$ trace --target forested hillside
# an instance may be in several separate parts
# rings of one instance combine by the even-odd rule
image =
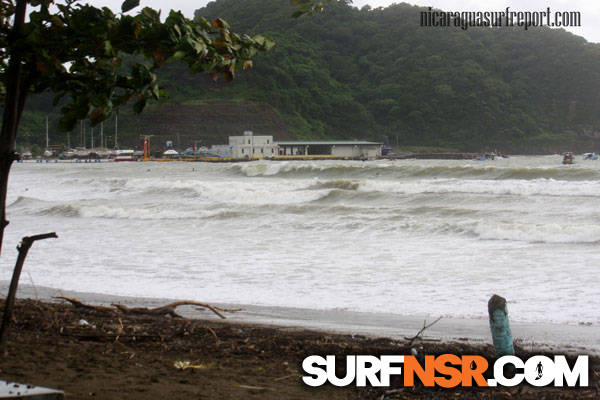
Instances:
[[[180,132],[209,142],[226,141],[227,134],[239,134],[239,120],[234,112],[221,113],[223,104],[229,104],[241,113],[258,106],[275,121],[272,125],[248,122],[257,133],[262,129],[302,138],[349,138],[372,139],[403,146],[431,146],[465,150],[497,149],[515,153],[598,149],[600,144],[600,46],[562,30],[509,28],[433,28],[420,26],[420,12],[426,9],[402,3],[385,8],[356,8],[341,2],[327,4],[322,14],[291,20],[289,0],[218,0],[196,11],[196,18],[224,18],[236,32],[259,33],[271,36],[278,43],[270,52],[256,56],[253,69],[242,73],[233,82],[213,81],[209,76],[189,75],[175,64],[168,65],[160,76],[171,95],[169,103],[196,107],[199,115],[214,109],[214,115],[196,132]],[[135,142],[140,134],[158,134],[156,120],[162,113],[161,108],[149,109],[151,117],[129,118],[123,114],[123,137]],[[39,113],[29,113],[24,129],[34,130],[43,119]],[[191,130],[201,122],[197,119],[180,129]],[[193,107],[180,115],[182,119],[196,113]],[[30,109],[40,109],[41,100],[30,104]],[[37,140],[38,135],[32,133],[29,140]]]

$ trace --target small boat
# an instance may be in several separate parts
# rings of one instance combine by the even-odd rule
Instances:
[[[564,153],[564,155],[563,159],[562,164],[573,164],[574,162],[573,158],[573,154],[570,152],[566,152],[568,153]]]
[[[170,150],[166,150],[163,154],[164,157],[170,159],[175,159],[179,158],[180,155],[179,154],[176,150],[172,149],[168,149]]]
[[[134,161],[136,161],[136,158],[134,156],[134,150],[117,150],[116,155],[114,159],[115,162]]]
[[[584,158],[584,160],[598,160],[599,156],[599,155],[593,152],[591,153],[585,153],[583,154]]]

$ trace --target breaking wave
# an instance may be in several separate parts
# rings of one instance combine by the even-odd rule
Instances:
[[[600,225],[584,224],[571,225],[559,223],[536,223],[527,224],[512,222],[481,221],[472,230],[478,237],[487,240],[507,240],[520,241],[534,243],[553,243],[557,244],[562,243],[600,243]]]
[[[29,197],[23,196],[18,196],[15,200],[7,205],[7,208],[12,208],[30,204],[30,203],[42,201],[40,200]]]
[[[310,186],[308,189],[316,190],[329,189],[353,190],[357,190],[360,184],[357,182],[345,180],[334,180],[328,181],[319,182]]]
[[[206,209],[200,210],[159,208],[155,207],[122,207],[95,205],[75,205],[68,204],[64,205],[57,205],[41,209],[34,213],[35,215],[74,218],[74,217],[127,220],[131,219],[140,220],[193,220],[216,219],[229,219],[252,215],[251,211],[220,209],[214,210]]]
[[[525,180],[548,179],[574,181],[595,180],[600,179],[600,170],[583,166],[528,167],[518,166],[484,166],[480,163],[472,162],[439,165],[434,162],[428,163],[423,160],[418,163],[414,160],[400,161],[358,162],[348,161],[341,162],[331,161],[309,162],[278,162],[266,161],[251,163],[243,163],[231,165],[228,169],[235,174],[250,177],[273,177],[277,176],[291,178],[295,177],[326,178],[341,177],[345,179],[375,178],[379,177],[404,179],[419,178],[447,178],[497,180],[509,180],[514,179]]]
[[[72,205],[57,205],[51,207],[45,208],[34,213],[37,215],[60,216],[65,217],[78,217],[81,215],[79,207]]]

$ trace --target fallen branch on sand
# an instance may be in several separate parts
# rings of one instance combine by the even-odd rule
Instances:
[[[60,299],[65,300],[71,303],[76,308],[91,310],[106,312],[116,312],[113,308],[109,307],[101,306],[96,306],[90,305],[83,303],[77,299],[75,298],[68,297],[62,296],[56,296],[55,299]]]
[[[166,305],[154,308],[141,308],[143,307],[130,308],[124,305],[118,304],[111,304],[112,307],[89,305],[82,302],[75,298],[60,296],[54,297],[54,298],[68,301],[77,308],[92,310],[125,314],[148,315],[169,315],[173,317],[182,317],[174,311],[178,306],[191,305],[203,307],[208,309],[223,319],[227,318],[220,312],[236,312],[242,309],[231,309],[223,308],[200,302],[194,301],[179,301],[170,303]]]
[[[426,326],[426,321],[424,321],[423,327],[415,336],[411,338],[405,337],[405,340],[409,340],[408,346],[411,346],[414,342],[415,340],[419,339],[422,333],[427,329],[435,324],[440,320],[442,319],[442,316],[441,316],[431,323],[427,325]]]

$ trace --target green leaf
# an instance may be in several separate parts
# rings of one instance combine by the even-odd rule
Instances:
[[[173,54],[172,58],[176,60],[182,59],[186,54],[186,52],[182,51],[178,51]]]
[[[140,5],[140,0],[125,0],[122,4],[121,9],[124,14],[126,12]]]
[[[174,24],[173,27],[174,31],[175,30],[179,37],[181,37],[181,31],[180,27],[176,24]]]
[[[142,14],[146,16],[148,18],[154,21],[160,21],[160,12],[148,7],[146,7],[142,10]]]
[[[160,97],[160,90],[157,84],[153,84],[151,87],[151,91],[153,96],[155,99],[159,99]]]

